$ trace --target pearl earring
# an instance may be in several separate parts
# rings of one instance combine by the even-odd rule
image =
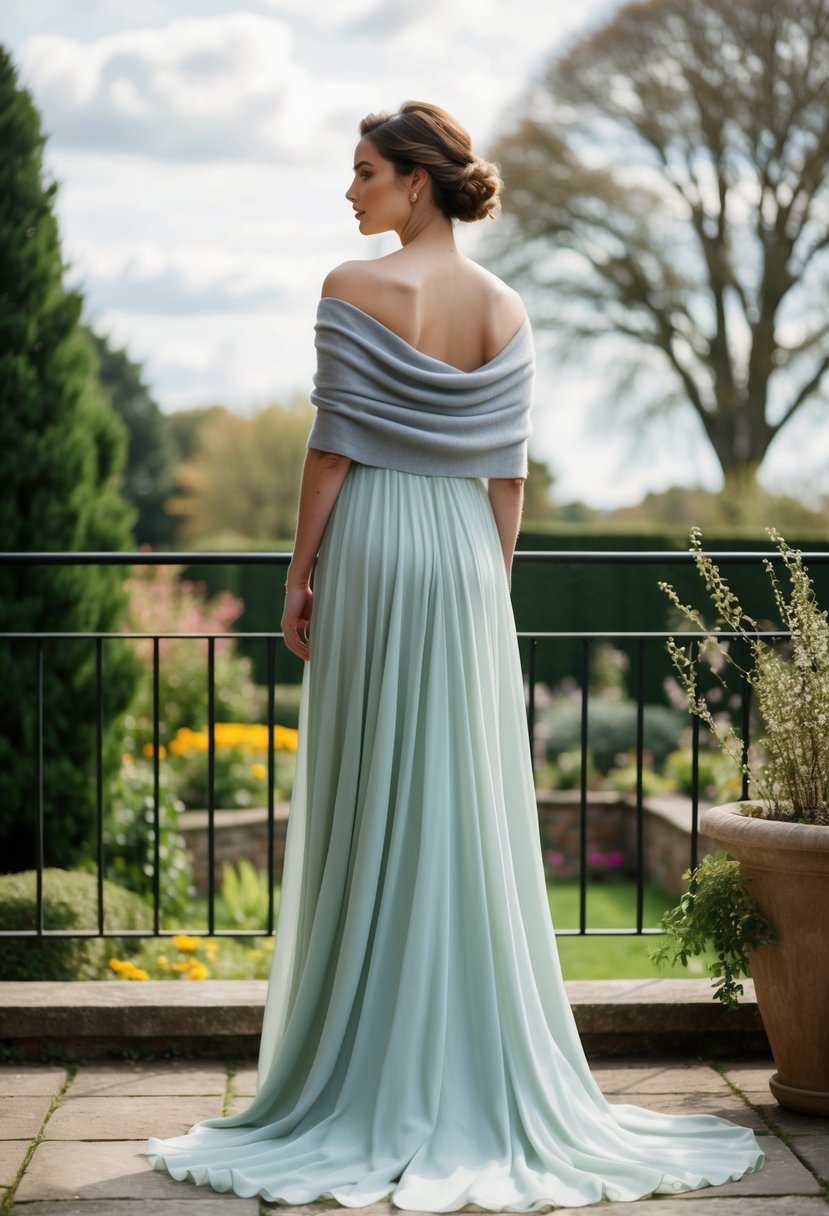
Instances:
[[[418,197],[417,193],[413,191],[410,195],[410,201],[412,204],[416,202]]]

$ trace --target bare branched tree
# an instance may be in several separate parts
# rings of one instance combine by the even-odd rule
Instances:
[[[494,261],[533,298],[537,325],[555,327],[568,344],[611,340],[607,350],[624,349],[640,365],[662,367],[660,399],[691,404],[716,454],[728,488],[741,492],[753,488],[756,472],[774,438],[808,402],[825,417],[829,342],[829,0],[648,0],[628,5],[553,62],[491,154],[501,163],[507,187]]]

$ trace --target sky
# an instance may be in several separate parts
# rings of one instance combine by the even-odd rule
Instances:
[[[143,366],[145,379],[164,412],[219,402],[244,415],[309,392],[314,368],[313,323],[321,283],[329,268],[348,259],[379,256],[397,247],[394,235],[362,238],[345,196],[360,119],[369,111],[392,110],[408,98],[436,102],[461,119],[481,155],[520,110],[521,98],[553,54],[611,15],[619,0],[346,0],[141,0],[5,0],[0,11],[0,41],[9,48],[44,120],[47,171],[59,182],[57,210],[69,283],[84,291],[87,321]],[[558,501],[577,499],[605,508],[638,501],[645,492],[678,483],[719,488],[717,465],[691,416],[676,415],[648,436],[614,424],[614,376],[591,360],[563,369],[540,341],[532,454],[550,464]],[[828,492],[829,434],[816,443],[807,418],[772,448],[764,473],[765,484],[811,496]],[[485,224],[458,225],[458,243],[467,254],[480,257]]]

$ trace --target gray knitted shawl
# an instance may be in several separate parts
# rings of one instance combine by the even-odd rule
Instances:
[[[360,308],[335,297],[321,298],[316,327],[317,369],[311,399],[318,411],[308,439],[308,447],[342,454],[364,464],[420,474],[473,477],[525,477],[527,473],[527,440],[532,428],[529,420],[534,374],[534,350],[530,325],[527,320],[502,350],[484,366],[468,373],[421,352]]]

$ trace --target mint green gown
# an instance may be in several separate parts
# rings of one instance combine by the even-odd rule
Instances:
[[[295,785],[289,818],[280,910],[261,1041],[256,1097],[235,1115],[201,1121],[184,1136],[150,1139],[145,1150],[153,1166],[177,1179],[297,1207],[326,1197],[355,1209],[385,1200],[413,1212],[447,1212],[472,1203],[491,1210],[524,1211],[685,1191],[735,1180],[764,1163],[754,1133],[711,1115],[673,1116],[606,1101],[591,1076],[563,987],[544,878],[517,640],[500,543],[483,480],[402,470],[365,460],[351,464],[327,526],[315,571],[310,661],[304,669]],[[481,412],[458,423],[462,446],[484,435],[480,461],[524,424],[502,425],[516,404],[533,355],[528,327],[479,373],[462,373],[423,354],[344,301],[323,301],[318,324],[318,411],[332,400],[331,428],[309,445],[350,454],[353,431],[396,397],[391,423],[397,437],[412,419],[445,448],[451,413],[436,422],[432,410],[467,402]],[[351,410],[354,422],[340,429],[339,403]],[[413,463],[430,459],[428,444],[411,455]]]
[[[484,484],[476,478],[430,477],[352,464],[328,525],[316,572],[312,651],[303,686],[296,788],[290,812],[281,906],[261,1044],[258,1095],[237,1115],[201,1121],[185,1136],[150,1140],[146,1151],[155,1167],[214,1189],[296,1205],[328,1197],[349,1208],[386,1200],[415,1212],[446,1212],[472,1203],[494,1210],[530,1210],[636,1198],[724,1183],[761,1166],[763,1157],[752,1132],[710,1115],[672,1116],[606,1102],[590,1074],[563,988],[543,874],[517,642],[499,541]]]

